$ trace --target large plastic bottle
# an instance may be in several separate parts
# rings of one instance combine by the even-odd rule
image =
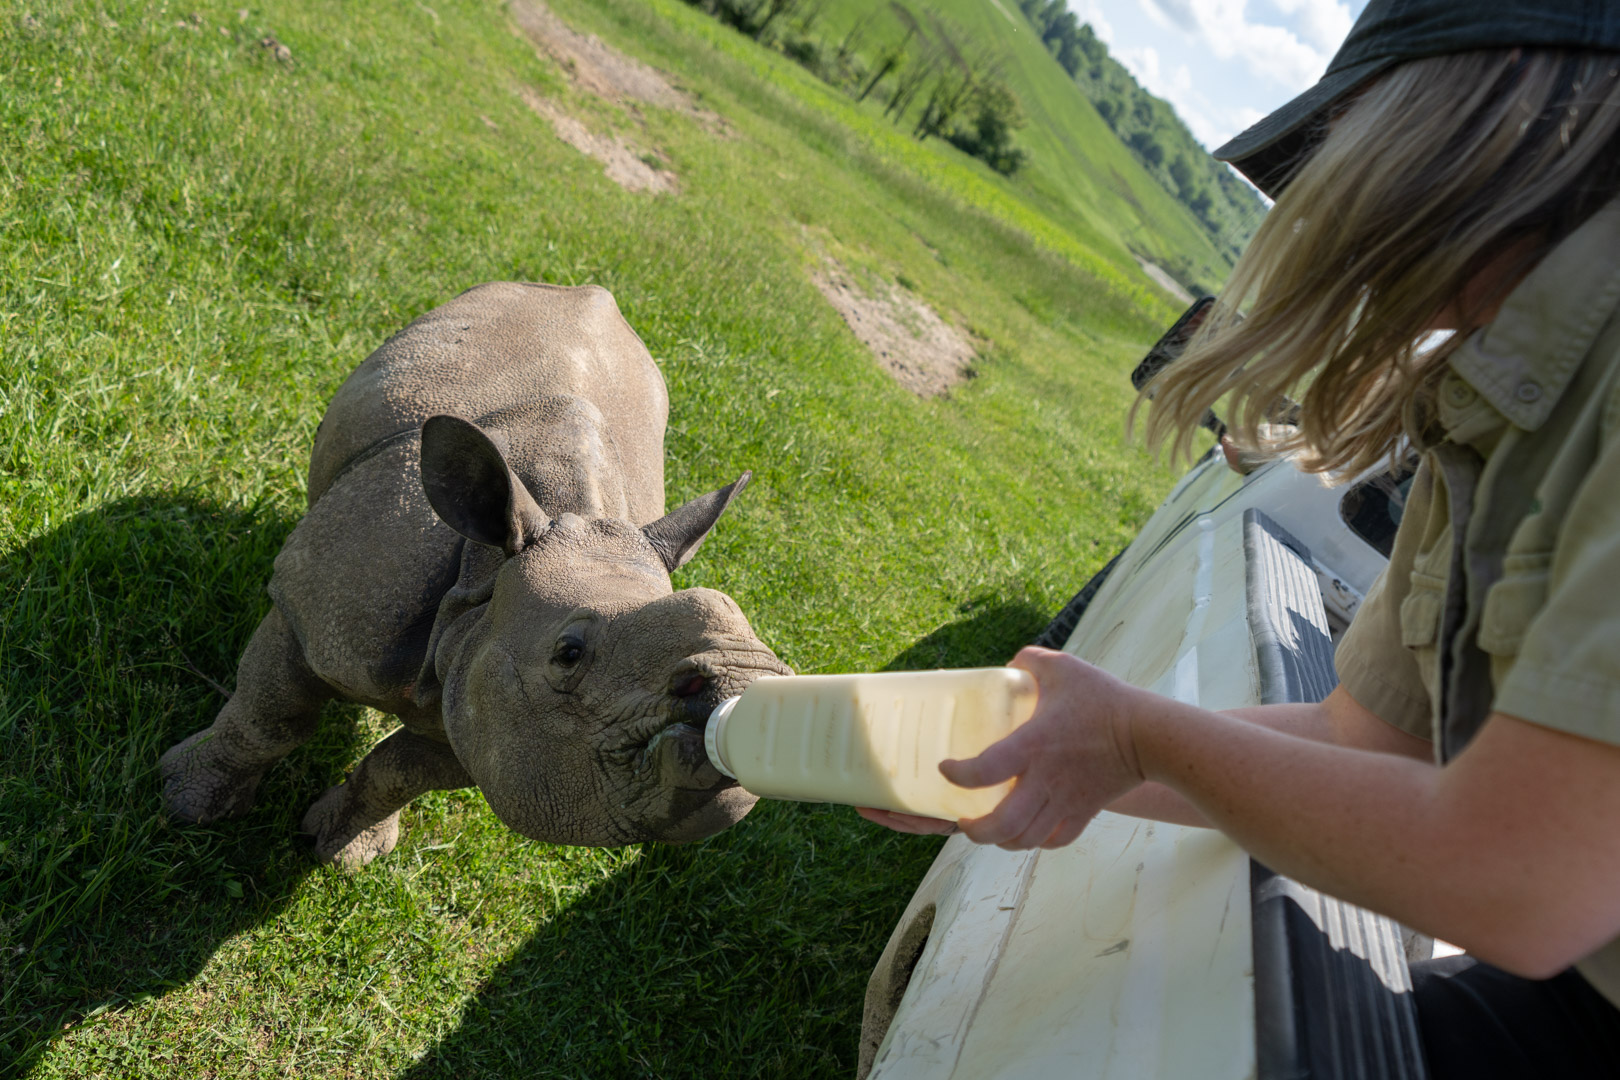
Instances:
[[[937,770],[941,760],[972,758],[1028,719],[1035,707],[1036,681],[1026,672],[1008,667],[895,673],[760,677],[740,696],[726,700],[713,711],[705,730],[705,748],[713,765],[759,797],[867,806],[951,820],[987,814],[1009,792],[1012,782],[970,790],[951,784]]]

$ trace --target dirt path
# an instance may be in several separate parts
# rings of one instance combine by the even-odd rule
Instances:
[[[684,113],[717,133],[725,129],[725,123],[717,114],[699,105],[691,94],[673,84],[663,73],[612,48],[595,35],[581,34],[564,23],[540,0],[513,0],[509,9],[517,26],[543,51],[562,66],[578,89],[617,103],[639,103]]]
[[[626,106],[639,122],[639,104],[685,113],[716,134],[724,134],[727,128],[720,116],[700,106],[690,94],[671,83],[663,73],[610,47],[595,35],[578,33],[562,21],[540,0],[513,0],[509,7],[514,23],[537,47],[561,67],[577,89],[607,101]],[[602,162],[608,178],[628,190],[658,193],[678,193],[679,181],[661,150],[643,145],[628,135],[596,133],[557,100],[543,97],[530,88],[519,88],[523,100],[550,123],[558,138],[582,153]]]
[[[1180,284],[1161,267],[1137,255],[1137,260],[1142,269],[1151,279],[1184,303],[1191,304],[1195,298]]]
[[[905,289],[890,284],[882,295],[869,295],[858,287],[844,267],[830,258],[811,279],[881,366],[903,386],[922,397],[939,397],[974,375],[975,347],[969,335],[945,322],[931,307]]]
[[[679,180],[673,172],[653,164],[662,158],[656,151],[646,151],[623,135],[602,135],[591,132],[580,120],[569,114],[556,102],[544,98],[524,87],[520,92],[526,104],[549,121],[557,137],[577,150],[602,162],[607,177],[629,191],[650,191],[656,193],[675,193],[679,191]]]

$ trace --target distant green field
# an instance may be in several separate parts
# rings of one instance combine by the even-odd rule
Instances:
[[[1211,284],[1223,283],[1231,265],[1190,212],[1149,176],[1108,127],[1079,88],[1046,49],[1013,0],[918,0],[909,5],[919,13],[938,12],[952,29],[959,28],[964,49],[995,48],[1008,60],[1004,75],[1022,102],[1030,122],[1016,140],[1031,153],[1028,164],[1012,179],[997,179],[1047,216],[1126,269],[1135,270],[1133,252]],[[860,38],[867,56],[877,56],[881,43],[901,37],[904,28],[886,9],[860,0],[831,0],[811,31],[839,41],[857,21],[877,10]]]
[[[0,698],[0,1071],[46,1077],[849,1076],[866,976],[937,842],[885,834],[838,807],[766,804],[733,830],[687,848],[570,849],[532,843],[500,828],[475,791],[433,794],[408,808],[400,848],[353,877],[312,867],[295,835],[301,812],[388,728],[387,719],[354,707],[332,709],[320,736],[271,772],[250,815],[203,829],[171,826],[161,814],[155,764],[164,747],[210,721],[265,599],[271,559],[302,510],[308,449],[325,401],[354,364],[405,322],[481,280],[604,284],[660,362],[670,387],[669,496],[674,503],[754,469],[755,481],[678,583],[729,591],[784,660],[803,672],[1001,663],[1134,532],[1172,477],[1121,436],[1130,365],[1176,310],[1125,254],[1135,235],[1099,180],[1009,184],[941,143],[918,144],[789,63],[675,0],[558,0],[567,21],[670,73],[727,122],[718,135],[684,114],[591,99],[515,31],[505,9],[485,0],[325,1],[267,9],[42,0],[0,15]],[[943,399],[918,400],[881,371],[808,279],[830,257],[875,286],[898,282],[982,342],[976,377]],[[641,142],[681,179],[677,196],[623,192],[524,103],[525,92]]]

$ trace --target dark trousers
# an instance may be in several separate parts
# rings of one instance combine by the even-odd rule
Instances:
[[[1452,956],[1411,965],[1414,999],[1431,1080],[1504,1080],[1508,1078],[1574,1080],[1620,1077],[1620,1012],[1572,969],[1544,982],[1521,978],[1466,956]]]

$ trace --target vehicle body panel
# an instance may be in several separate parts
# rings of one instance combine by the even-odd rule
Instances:
[[[1244,1080],[1257,1074],[1250,858],[1221,834],[1103,813],[1075,844],[1057,850],[1013,853],[975,845],[960,835],[949,840],[919,887],[873,977],[861,1063],[872,1078],[1184,1078]],[[1130,682],[1186,702],[1220,710],[1259,703],[1262,691],[1246,603],[1243,511],[1256,506],[1309,547],[1329,612],[1342,627],[1384,564],[1384,556],[1347,528],[1338,510],[1344,492],[1279,460],[1245,477],[1228,470],[1216,455],[1194,467],[1150,519],[1093,599],[1064,648]],[[885,1030],[876,1031],[885,996],[899,1001]],[[1327,593],[1337,590],[1342,610],[1335,612]]]

